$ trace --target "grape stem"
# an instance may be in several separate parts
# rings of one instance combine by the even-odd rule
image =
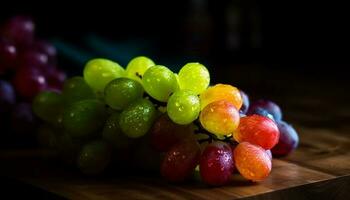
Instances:
[[[232,140],[233,135],[227,136],[225,134],[224,138],[218,138],[216,135],[209,132],[203,128],[199,121],[200,120],[195,120],[193,123],[195,126],[194,134],[204,134],[208,136],[208,138],[204,139],[202,139],[198,140],[199,143],[208,142],[210,143],[214,141],[221,141],[226,142],[232,144],[236,143]]]
[[[167,106],[166,102],[161,102],[151,97],[149,94],[145,93],[144,94],[144,98],[145,98],[151,101],[157,109],[160,107],[165,107]]]

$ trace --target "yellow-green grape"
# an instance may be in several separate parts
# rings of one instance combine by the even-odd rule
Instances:
[[[84,78],[87,83],[95,92],[99,92],[99,93],[103,92],[105,87],[108,83],[114,79],[121,77],[125,75],[125,71],[119,64],[107,59],[97,58],[89,61],[86,65],[83,72],[84,76]]]
[[[179,124],[183,125],[188,124],[192,122],[198,117],[200,110],[200,102],[198,96],[191,91],[189,90],[182,90],[175,92],[169,99],[169,100],[167,104],[167,112],[171,120],[176,123]]]
[[[126,68],[126,75],[127,77],[137,81],[142,84],[142,78],[147,69],[155,65],[155,64],[151,59],[144,56],[140,56],[133,58],[128,64]]]
[[[157,100],[162,102],[166,102],[171,94],[175,91],[177,90],[178,86],[176,78],[173,72],[166,67],[161,65],[157,65],[148,69],[145,73],[142,80],[143,85],[146,92],[152,97]]]
[[[178,76],[179,84],[181,90],[184,89],[192,90],[197,95],[203,92],[209,86],[210,80],[210,76],[209,72],[205,66],[199,63],[188,63],[184,66],[183,66],[179,72]]]

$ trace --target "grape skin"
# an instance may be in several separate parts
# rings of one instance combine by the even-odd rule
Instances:
[[[210,81],[210,77],[209,72],[205,66],[199,63],[187,63],[186,65],[181,68],[178,74],[178,79],[179,85],[181,90],[187,89],[192,91],[196,94],[199,94],[206,90],[209,85]]]
[[[142,84],[142,78],[147,69],[155,65],[155,64],[151,59],[144,56],[140,56],[133,58],[128,64],[126,68],[126,76],[131,79],[135,80]]]
[[[142,98],[143,92],[143,88],[141,84],[134,80],[127,78],[119,78],[112,80],[106,87],[104,93],[104,97],[106,104],[107,104],[114,109],[119,110],[120,110],[126,107],[131,103],[136,100],[140,98]]]
[[[198,96],[193,93],[192,91],[188,90],[181,90],[176,92],[169,98],[169,100],[167,106],[167,112],[169,116],[172,120],[173,121],[178,124],[185,125],[190,123],[194,121],[198,117],[200,110],[200,102]]]
[[[149,100],[145,99],[140,99],[131,104],[124,110],[123,111],[120,116],[119,124],[124,134],[131,138],[137,138],[142,136],[146,134],[152,126],[156,118],[156,110],[154,106]]]
[[[157,65],[148,69],[145,73],[142,80],[142,83],[146,92],[152,97],[157,100],[162,102],[166,102],[171,94],[177,90],[178,86],[176,78],[173,72],[168,69],[167,67],[159,65]]]
[[[98,58],[90,60],[87,64],[86,64],[83,72],[84,76],[84,78],[87,83],[94,91],[99,92],[103,92],[105,87],[108,83],[114,79],[124,76],[125,72],[125,71],[119,64],[107,59]]]
[[[93,90],[89,87],[83,77],[76,76],[66,80],[64,83],[63,90],[62,92],[64,100],[67,105],[83,100],[90,99],[95,99],[96,95]]]

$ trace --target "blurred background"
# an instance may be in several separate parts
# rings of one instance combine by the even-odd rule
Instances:
[[[156,63],[165,65],[175,71],[188,62],[197,61],[206,65],[211,73],[212,83],[230,83],[246,91],[252,99],[267,98],[275,101],[282,107],[287,121],[314,126],[325,126],[335,128],[349,128],[347,123],[350,118],[348,69],[350,62],[348,55],[349,47],[348,13],[345,6],[328,2],[309,3],[292,1],[272,2],[253,0],[227,0],[217,1],[213,0],[141,1],[130,0],[126,1],[73,3],[61,1],[40,2],[40,5],[29,2],[8,2],[6,9],[2,9],[0,16],[1,23],[10,17],[18,14],[32,16],[36,24],[39,37],[48,38],[58,49],[58,65],[67,71],[69,76],[81,74],[85,62],[92,57],[104,57],[112,59],[125,66],[131,58],[140,55],[150,56]]]

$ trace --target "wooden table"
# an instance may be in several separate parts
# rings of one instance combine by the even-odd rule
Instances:
[[[16,181],[42,189],[41,192],[46,191],[45,195],[50,199],[63,197],[73,199],[239,199],[243,198],[254,199],[347,199],[350,194],[350,139],[348,135],[324,129],[313,129],[301,127],[296,127],[300,134],[301,143],[298,149],[288,157],[283,159],[274,159],[272,173],[266,180],[260,183],[254,183],[244,180],[238,174],[232,177],[232,183],[228,186],[212,188],[199,183],[170,184],[159,178],[145,177],[134,177],[122,178],[114,177],[92,178],[84,178],[73,172],[46,162],[42,159],[43,153],[37,150],[25,151],[11,151],[1,152],[1,158],[0,175],[10,180]]]

